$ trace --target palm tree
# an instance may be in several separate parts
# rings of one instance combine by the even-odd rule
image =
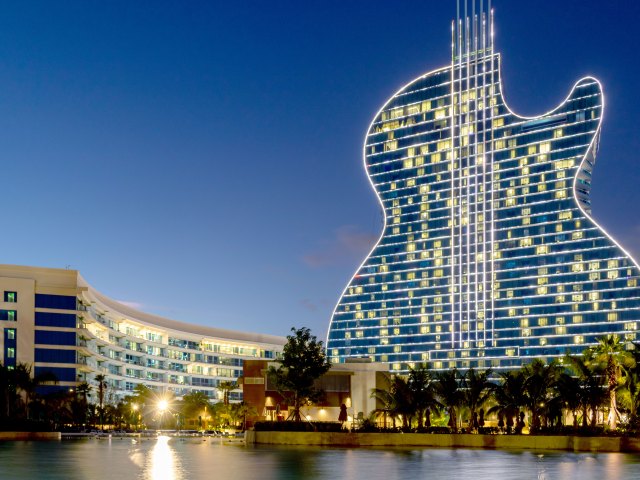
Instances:
[[[0,361],[0,417],[4,417],[7,419],[13,419],[17,417],[30,418],[30,411],[37,386],[47,383],[53,383],[57,382],[56,376],[50,372],[46,372],[35,377],[32,377],[32,367],[24,363],[18,363],[14,366],[4,366]]]
[[[633,368],[624,368],[623,392],[629,411],[629,423],[635,426],[638,422],[638,413],[640,409],[640,372],[637,367]]]
[[[493,390],[495,405],[488,410],[489,414],[497,413],[498,417],[506,420],[506,432],[511,434],[514,424],[514,419],[520,410],[525,404],[524,390],[525,378],[524,373],[520,370],[506,372],[500,373],[501,383]]]
[[[255,406],[249,405],[243,402],[232,405],[231,412],[231,418],[235,427],[241,422],[241,427],[243,431],[246,429],[246,424],[247,416],[255,416],[257,413]]]
[[[536,359],[531,363],[524,366],[523,370],[525,378],[524,385],[524,394],[525,406],[529,409],[531,416],[530,428],[531,432],[535,432],[539,430],[541,426],[541,414],[545,409],[561,372],[561,369],[555,360],[546,365],[541,359]]]
[[[574,428],[578,428],[578,412],[583,404],[582,401],[582,397],[583,397],[579,380],[575,377],[564,371],[559,377],[556,385],[556,389],[559,398],[562,402],[564,408],[572,414]]]
[[[103,373],[98,375],[96,375],[94,379],[97,383],[99,407],[99,414],[101,429],[104,428],[104,398],[107,385],[106,381],[106,377]]]
[[[86,382],[80,382],[76,388],[76,394],[72,401],[73,406],[72,408],[74,416],[74,423],[79,426],[86,425],[88,410],[88,398],[92,387]]]
[[[376,413],[382,413],[385,418],[384,422],[386,427],[386,415],[391,416],[393,428],[396,428],[396,419],[401,419],[404,429],[410,426],[412,417],[415,415],[416,409],[413,400],[412,392],[407,379],[399,375],[394,375],[387,379],[387,388],[378,388],[372,389],[371,397],[376,399],[383,407],[376,409]]]
[[[436,380],[436,389],[439,400],[444,406],[446,408],[449,415],[449,426],[453,432],[457,432],[457,409],[460,405],[462,400],[462,392],[460,388],[459,381],[460,375],[455,367],[451,370],[449,370],[438,373]]]
[[[597,421],[597,411],[605,399],[606,391],[604,387],[604,382],[606,378],[606,373],[603,366],[599,363],[594,361],[591,350],[587,349],[582,356],[567,355],[565,358],[568,368],[576,375],[576,380],[578,388],[578,395],[583,415],[582,426],[586,428],[588,421],[588,411],[591,410],[591,426],[595,426]],[[567,384],[567,380],[563,379],[563,384]],[[573,425],[577,425],[576,420]]]
[[[479,371],[472,367],[464,373],[461,378],[462,400],[462,405],[469,410],[468,429],[469,432],[476,431],[479,427],[478,412],[482,411],[484,416],[484,411],[482,408],[492,395],[492,391],[495,385],[487,379],[492,370],[484,371]]]
[[[412,419],[416,412],[416,407],[413,401],[413,396],[407,379],[399,375],[394,375],[391,387],[391,392],[394,398],[395,409],[392,413],[401,418],[402,424],[405,429],[411,427]]]
[[[387,384],[387,388],[372,388],[370,397],[375,399],[377,407],[374,411],[375,415],[383,415],[383,423],[385,430],[387,427],[387,417],[391,415],[391,412],[395,410],[395,399],[391,392],[391,381],[389,377],[385,376]],[[395,425],[396,420],[395,416],[391,416],[393,429],[397,426]]]
[[[606,370],[607,386],[607,391],[609,399],[609,412],[607,422],[610,429],[615,429],[617,425],[617,420],[619,416],[616,399],[616,392],[622,368],[626,366],[630,368],[634,363],[632,355],[627,351],[617,335],[608,335],[599,339],[597,345],[587,349],[588,353],[594,362],[599,363],[604,366]]]
[[[231,391],[238,388],[238,383],[235,381],[223,381],[219,383],[217,388],[223,392],[223,401],[224,405],[229,405],[229,395]]]
[[[203,392],[194,391],[183,396],[182,405],[182,413],[186,419],[192,419],[193,417],[197,417],[199,421],[199,428],[203,428],[203,413],[210,407],[209,398]],[[206,413],[205,415],[204,422],[206,422]]]
[[[408,387],[412,397],[412,401],[417,417],[418,428],[422,428],[424,423],[427,427],[431,426],[430,416],[432,411],[440,409],[441,405],[436,399],[435,380],[433,376],[426,365],[421,364],[410,370],[408,380]]]
[[[477,431],[479,426],[478,421],[478,411],[490,400],[496,385],[488,380],[493,370],[478,371],[471,367],[462,378],[461,384],[462,390],[462,403],[469,408],[470,414],[469,431]]]

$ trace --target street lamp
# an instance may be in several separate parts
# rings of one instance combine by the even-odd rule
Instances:
[[[135,421],[135,429],[137,432],[139,423],[140,416],[138,412],[139,408],[139,406],[137,403],[133,403],[131,406],[131,410],[132,409]]]
[[[157,406],[158,410],[162,415],[168,408],[168,404],[167,400],[163,399],[162,399],[160,401],[159,399]]]
[[[165,399],[160,399],[157,403],[157,409],[159,414],[160,420],[161,425],[164,419],[164,413],[168,410],[169,404],[167,400]]]

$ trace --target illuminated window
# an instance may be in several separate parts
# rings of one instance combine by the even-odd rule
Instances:
[[[411,115],[415,114],[420,113],[420,105],[416,104],[414,105],[407,106],[407,115]]]
[[[574,166],[574,162],[573,158],[568,160],[564,160],[556,161],[555,164],[555,169],[557,170],[561,170],[573,167]]]
[[[447,114],[447,110],[446,108],[442,108],[435,111],[435,119],[441,119],[446,118]]]
[[[13,310],[0,310],[0,320],[11,321],[17,321],[17,311]]]
[[[398,145],[397,139],[392,141],[388,141],[384,143],[384,150],[385,152],[392,151],[396,150]]]
[[[528,247],[532,245],[533,244],[533,240],[531,237],[527,237],[522,239],[521,239],[519,243],[521,247]]]
[[[391,110],[390,114],[390,118],[393,119],[402,117],[404,112],[402,107],[401,107]]]
[[[9,303],[16,303],[17,301],[17,292],[13,291],[5,291],[4,294],[4,302]]]

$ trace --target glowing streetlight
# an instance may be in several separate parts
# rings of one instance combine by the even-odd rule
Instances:
[[[135,422],[135,428],[137,431],[140,421],[140,414],[138,413],[139,409],[139,405],[136,403],[132,403],[131,407],[133,414],[133,415]]]
[[[157,407],[160,413],[164,413],[168,408],[168,401],[163,399],[158,401]]]

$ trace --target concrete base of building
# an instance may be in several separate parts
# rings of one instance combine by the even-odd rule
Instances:
[[[510,449],[527,450],[555,450],[581,452],[619,452],[640,453],[640,438],[616,437],[541,436],[527,435],[490,435],[468,434],[364,433],[340,432],[282,432],[246,431],[245,436],[246,444],[296,445],[350,447],[421,447],[456,448]]]
[[[36,440],[61,440],[61,432],[6,432],[0,431],[0,441],[13,441]]]

